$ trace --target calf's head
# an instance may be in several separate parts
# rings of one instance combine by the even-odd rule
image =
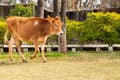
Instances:
[[[63,34],[62,27],[62,22],[61,22],[59,17],[57,15],[56,17],[51,19],[52,25],[52,30],[53,34],[57,34],[58,35]]]

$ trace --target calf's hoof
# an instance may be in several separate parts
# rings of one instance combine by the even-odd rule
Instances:
[[[10,60],[11,61],[13,61],[12,57]]]
[[[33,59],[32,55],[31,57],[30,55],[30,59]]]
[[[30,59],[32,59],[36,57],[37,56],[30,56]]]
[[[46,60],[43,60],[43,63],[46,63]]]
[[[23,63],[27,63],[27,60],[25,59],[23,59]]]
[[[43,63],[46,63],[46,59],[43,59]]]

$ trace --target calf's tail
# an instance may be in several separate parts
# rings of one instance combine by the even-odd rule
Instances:
[[[9,31],[8,30],[7,28],[4,36],[4,43],[7,45],[9,45],[9,42],[7,36]]]

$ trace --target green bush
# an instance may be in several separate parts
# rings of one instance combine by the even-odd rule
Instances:
[[[4,40],[4,36],[6,29],[6,22],[2,20],[1,22],[0,20],[0,44],[3,44]]]
[[[66,22],[68,23],[66,23],[67,29],[67,42],[70,43],[84,43],[85,42],[85,38],[83,38],[85,32],[85,28],[83,24],[83,22],[79,22],[74,20],[70,20],[68,18]]]
[[[87,16],[87,17],[86,21],[82,22],[75,21],[73,20],[68,20],[67,18],[67,39],[68,43],[71,43],[70,41],[72,40],[70,39],[77,39],[78,41],[78,43],[82,43],[82,44],[86,43],[90,43],[96,41],[100,40],[98,41],[101,43],[103,43],[111,45],[116,43],[120,43],[119,41],[120,41],[120,15],[116,13],[112,12],[114,13],[109,13],[109,12],[104,14],[104,13],[99,12],[97,13],[89,13]]]
[[[21,5],[17,5],[16,7],[15,5],[15,8],[11,10],[10,9],[9,16],[16,16],[29,17],[33,16],[32,9],[31,7],[27,6],[26,7]]]
[[[86,25],[84,26],[87,26],[89,30],[94,30],[91,32],[94,32],[90,34],[93,39],[94,40],[99,38],[101,40],[105,43],[111,45],[115,43],[118,43],[119,39],[120,32],[116,30],[120,30],[120,24],[119,26],[120,22],[119,23],[120,19],[120,15],[116,13],[109,13],[109,12],[104,14],[104,13],[99,12],[97,13],[89,13],[88,16],[87,20],[85,22]]]

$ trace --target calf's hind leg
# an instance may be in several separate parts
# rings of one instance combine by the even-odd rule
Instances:
[[[12,55],[13,42],[14,42],[13,38],[12,36],[9,42],[9,46],[8,44],[9,48],[9,56],[11,62],[13,60]]]
[[[15,44],[18,51],[24,63],[27,62],[27,61],[21,50],[20,43],[19,39],[16,37],[14,37]]]

